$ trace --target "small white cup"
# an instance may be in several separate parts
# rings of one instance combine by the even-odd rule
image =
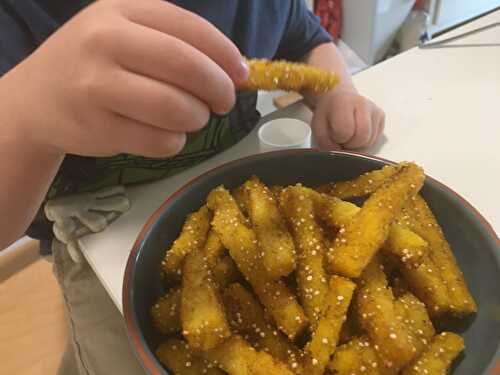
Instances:
[[[279,118],[281,119],[272,120],[262,125],[258,131],[259,144],[260,152],[265,152],[274,150],[300,148],[311,148],[311,127],[305,122],[300,120],[289,118]]]

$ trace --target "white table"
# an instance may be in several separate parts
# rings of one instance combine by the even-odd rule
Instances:
[[[386,142],[367,152],[395,161],[414,160],[424,167],[427,173],[454,189],[476,207],[498,232],[500,225],[500,208],[497,191],[500,186],[500,47],[476,47],[478,48],[414,49],[378,65],[355,76],[355,83],[361,92],[374,100],[387,112]],[[192,169],[166,180],[149,185],[129,189],[132,209],[101,233],[83,238],[80,242],[85,256],[120,310],[122,306],[121,294],[124,271],[129,253],[138,233],[150,215],[170,194],[192,178],[217,165],[257,152],[257,140],[255,130],[236,146]],[[467,38],[454,43],[500,43],[500,28],[495,28]],[[298,104],[267,116],[264,121],[274,117],[293,117],[310,120],[310,113],[303,105]],[[500,21],[500,11],[489,15],[452,32],[448,36]]]

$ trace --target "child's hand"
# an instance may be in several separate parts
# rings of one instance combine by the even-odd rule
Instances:
[[[328,150],[344,149],[355,149],[369,147],[373,145],[382,133],[384,128],[385,116],[384,112],[372,102],[354,91],[340,90],[334,90],[327,93],[320,98],[317,104],[312,121],[312,127],[317,141],[320,148]]]
[[[29,57],[3,77],[1,87],[7,91],[13,119],[11,132],[15,132],[34,148],[44,149],[63,154],[68,153],[92,156],[102,156],[125,153],[156,157],[173,155],[183,149],[186,133],[195,131],[207,124],[210,110],[220,114],[230,111],[235,101],[234,84],[246,79],[247,69],[236,46],[212,25],[196,15],[161,0],[100,0],[78,14],[51,37]]]

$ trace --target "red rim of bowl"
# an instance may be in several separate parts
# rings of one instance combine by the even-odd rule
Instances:
[[[273,151],[249,156],[237,159],[223,164],[209,170],[189,181],[168,197],[154,213],[150,217],[141,230],[134,244],[127,261],[124,277],[122,295],[123,313],[126,323],[129,339],[133,344],[134,349],[143,367],[151,374],[159,374],[161,366],[154,356],[149,356],[144,340],[141,336],[135,315],[131,306],[129,299],[134,270],[136,256],[147,233],[163,212],[178,196],[197,181],[218,170],[234,163],[238,163],[244,160],[258,159],[264,155],[281,154],[322,153],[334,155],[342,155],[358,157],[365,159],[377,161],[387,164],[397,164],[397,163],[387,159],[350,151],[337,151],[323,152],[316,149],[292,149],[286,150]],[[431,181],[442,189],[451,193],[468,209],[472,212],[483,226],[500,245],[500,239],[489,222],[482,216],[478,210],[474,207],[464,198],[452,189],[430,176],[426,175],[426,180]],[[499,355],[499,348],[493,360]],[[500,254],[497,254],[498,261],[500,262]]]

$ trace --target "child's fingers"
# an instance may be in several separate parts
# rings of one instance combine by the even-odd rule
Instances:
[[[107,150],[111,149],[115,149],[117,153],[125,153],[149,157],[167,157],[172,156],[180,152],[185,145],[186,137],[185,133],[176,133],[154,127],[123,117],[119,115],[115,115],[114,121],[110,126],[103,130],[102,138],[103,142],[103,149]]]
[[[371,116],[372,132],[371,137],[368,143],[367,142],[367,147],[370,147],[374,145],[379,136],[381,131],[380,129],[382,125],[381,124],[381,118],[380,120],[381,115],[375,111],[373,111]]]
[[[344,144],[350,141],[354,137],[355,133],[355,123],[354,112],[350,105],[345,108],[340,108],[340,107],[336,110],[330,111],[327,116],[330,133],[331,138],[333,142],[340,144]]]
[[[208,107],[198,99],[190,94],[174,86],[140,75],[122,70],[115,70],[105,76],[103,81],[95,91],[96,100],[108,107],[110,110],[130,119],[156,127],[175,132],[183,133],[197,131],[208,123],[210,113]]]
[[[316,142],[321,150],[340,150],[341,146],[337,143],[332,140],[329,129],[329,123],[327,122],[325,113],[319,112],[321,113],[315,112],[311,125],[313,129]]]
[[[137,2],[135,0],[129,4],[133,4],[129,15],[129,19],[145,26],[173,36],[184,41],[205,54],[224,70],[236,83],[246,80],[248,71],[242,64],[242,57],[238,49],[233,42],[209,22],[198,15],[166,2],[157,0],[152,0]]]
[[[366,104],[365,106],[360,106],[354,109],[355,127],[354,135],[348,142],[344,144],[345,148],[354,149],[366,146],[370,140],[372,135],[372,123],[370,113],[366,108]]]
[[[115,49],[117,56],[118,63],[129,70],[176,86],[197,97],[208,105],[214,112],[222,114],[228,112],[235,103],[235,90],[233,82],[223,69],[207,56],[180,39],[130,22],[129,27],[123,27],[123,32],[118,35]]]

